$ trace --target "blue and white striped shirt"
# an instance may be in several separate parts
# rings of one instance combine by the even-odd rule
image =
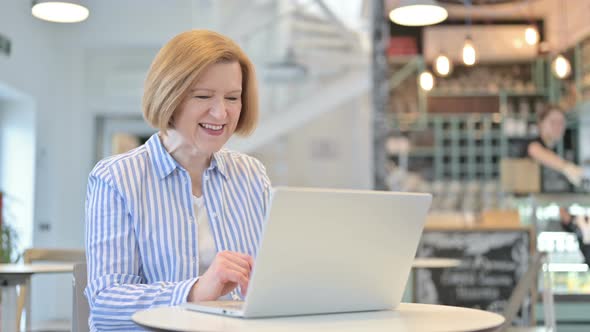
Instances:
[[[88,284],[85,290],[91,310],[89,322],[91,331],[116,330],[127,331],[143,329],[133,323],[130,317],[135,311],[160,306],[171,306],[186,302],[189,291],[199,275],[197,222],[192,199],[191,179],[187,171],[175,161],[162,144],[158,134],[154,134],[145,144],[129,152],[101,160],[89,175],[86,204],[86,252],[88,268]],[[217,251],[228,250],[249,254],[255,257],[262,232],[263,222],[270,200],[270,182],[262,164],[253,157],[223,149],[214,155],[202,178],[204,198]]]

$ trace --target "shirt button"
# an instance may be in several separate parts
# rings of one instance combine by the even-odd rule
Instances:
[[[209,178],[209,176],[208,175],[204,175],[204,179],[206,182]]]
[[[212,215],[213,218],[216,218],[217,217],[217,213],[215,212],[213,212]]]

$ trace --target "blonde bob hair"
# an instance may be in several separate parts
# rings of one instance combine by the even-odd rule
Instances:
[[[149,124],[165,133],[170,127],[171,118],[187,97],[192,87],[200,77],[207,67],[213,64],[237,62],[240,64],[242,76],[242,107],[235,133],[244,136],[248,135],[255,129],[258,118],[258,99],[256,78],[253,64],[240,47],[229,38],[217,33],[206,30],[193,30],[179,34],[169,41],[157,54],[150,68],[146,78],[142,103],[143,116]]]

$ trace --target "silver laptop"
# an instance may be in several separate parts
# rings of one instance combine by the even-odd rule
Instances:
[[[431,194],[398,193],[392,192],[278,187],[273,191],[271,208],[266,220],[263,236],[255,263],[245,301],[213,301],[183,304],[186,309],[245,318],[282,316],[394,309],[401,300],[431,201]]]

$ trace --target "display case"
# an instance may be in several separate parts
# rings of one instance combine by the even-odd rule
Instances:
[[[514,199],[513,202],[519,209],[523,223],[532,225],[537,235],[536,249],[547,253],[548,261],[547,268],[551,275],[552,291],[557,302],[584,301],[590,301],[590,269],[585,263],[579,248],[578,239],[575,234],[566,231],[560,226],[559,207],[568,209],[570,213],[576,215],[590,213],[590,196],[582,194],[537,194],[526,198]],[[543,283],[539,282],[539,292],[543,292]]]
[[[574,234],[561,231],[543,231],[538,235],[537,242],[537,249],[548,253],[548,269],[551,274],[552,288],[555,297],[559,300],[569,299],[574,300],[577,298],[586,300],[590,300],[590,273],[588,267],[584,262],[578,246],[578,240]],[[540,283],[541,287],[540,291],[542,291],[542,283]]]

